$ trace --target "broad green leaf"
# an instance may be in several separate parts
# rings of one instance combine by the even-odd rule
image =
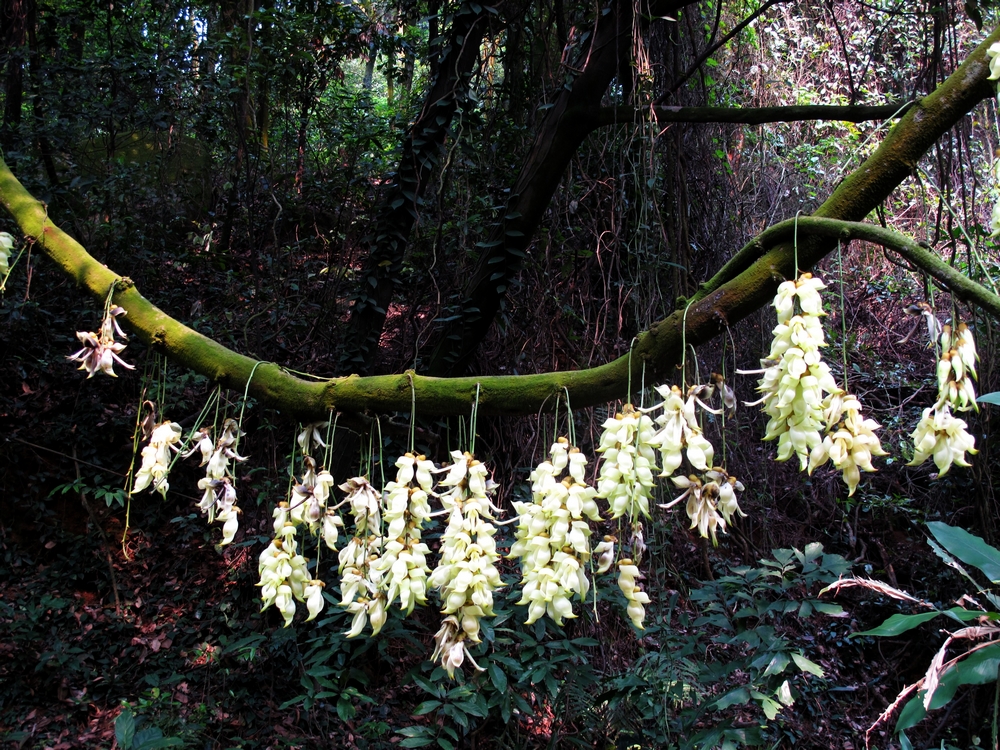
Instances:
[[[130,707],[125,705],[115,721],[115,733],[116,739],[121,750],[132,750],[132,747],[135,734],[135,719]]]
[[[793,661],[800,670],[816,675],[818,677],[824,677],[824,670],[817,664],[813,662],[802,654],[796,652],[791,654],[791,657]]]
[[[854,633],[849,637],[866,636],[895,636],[908,631],[942,614],[939,610],[912,615],[894,614],[877,627],[871,630]]]
[[[960,560],[978,568],[993,582],[1000,582],[1000,551],[986,543],[983,539],[960,528],[950,526],[941,522],[928,522],[928,527],[934,537],[943,547]]]
[[[772,699],[765,697],[761,702],[761,706],[768,720],[772,720],[776,718],[781,709],[781,705]]]
[[[783,672],[790,662],[789,656],[784,652],[777,652],[773,656],[764,672],[764,676],[779,674]]]
[[[411,737],[401,740],[398,746],[408,748],[425,747],[430,745],[434,742],[434,738],[429,736],[420,736],[416,737]]]
[[[996,405],[1000,405],[1000,392],[993,392],[981,395],[975,400],[979,403],[983,403]]]
[[[713,704],[713,708],[717,710],[723,710],[733,705],[741,705],[747,703],[750,699],[750,692],[745,688],[739,688],[724,695]]]
[[[812,603],[815,610],[823,614],[834,617],[844,617],[846,614],[841,605],[833,603],[827,602],[813,601]]]

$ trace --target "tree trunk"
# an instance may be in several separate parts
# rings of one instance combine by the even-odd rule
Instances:
[[[358,280],[359,287],[346,336],[348,343],[343,358],[345,370],[367,374],[374,365],[374,357],[389,306],[397,287],[409,236],[419,215],[422,194],[439,161],[439,155],[455,113],[466,96],[469,79],[478,59],[480,45],[486,30],[488,13],[483,6],[463,3],[453,18],[448,43],[441,52],[437,77],[428,93],[421,113],[410,129],[404,142],[397,173],[383,200],[375,224],[375,231],[368,238],[368,254]]]
[[[464,289],[458,317],[444,329],[427,367],[431,374],[441,376],[459,373],[465,369],[501,307],[511,280],[520,268],[534,234],[570,161],[587,135],[592,131],[601,112],[601,101],[611,81],[630,67],[632,50],[633,8],[631,0],[616,0],[604,14],[599,16],[594,34],[576,57],[585,65],[571,85],[562,89],[541,125],[515,184],[503,215],[490,234],[470,280]],[[650,14],[660,16],[674,13],[692,0],[664,0],[648,10]]]

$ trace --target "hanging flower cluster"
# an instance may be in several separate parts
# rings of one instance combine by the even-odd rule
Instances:
[[[117,377],[113,370],[113,366],[116,361],[128,370],[135,367],[127,363],[118,356],[127,346],[117,341],[115,337],[127,338],[115,319],[119,316],[127,313],[121,306],[110,306],[105,313],[99,333],[79,331],[75,334],[84,347],[67,358],[71,361],[82,363],[78,369],[87,371],[89,380],[98,370],[112,377]]]
[[[653,419],[626,403],[622,411],[604,421],[602,434],[597,452],[603,455],[597,486],[597,497],[608,501],[614,520],[626,515],[633,521],[643,517],[650,518],[649,502],[654,484],[653,472],[656,468],[655,451],[658,445],[654,437],[655,432]]]
[[[221,437],[214,444],[211,438],[211,431],[207,428],[201,428],[191,436],[192,447],[182,456],[186,458],[198,452],[202,455],[201,466],[206,466],[206,476],[198,481],[198,488],[204,492],[198,506],[199,510],[208,517],[209,524],[219,519],[224,524],[221,544],[226,545],[232,542],[239,527],[238,516],[242,511],[236,504],[235,477],[229,467],[230,460],[245,461],[247,457],[239,456],[234,447],[242,433],[235,419],[227,419],[224,423]]]
[[[978,356],[971,331],[966,324],[960,322],[954,330],[948,324],[942,328],[939,341],[942,353],[937,365],[938,399],[934,405],[924,410],[920,421],[911,436],[914,444],[914,455],[908,466],[920,465],[932,456],[941,476],[947,473],[953,463],[963,468],[970,466],[965,457],[965,453],[977,454],[974,437],[968,432],[966,422],[952,414],[952,410],[963,411],[977,409],[975,388],[971,379],[977,377],[976,364]]]
[[[491,502],[489,496],[495,489],[495,485],[488,477],[487,467],[467,452],[451,451],[453,461],[440,485],[449,489],[438,495],[448,515],[448,522],[442,537],[440,561],[429,578],[430,586],[439,591],[443,604],[442,613],[447,615],[436,637],[437,646],[435,653],[450,676],[468,653],[465,641],[479,642],[480,618],[493,616],[493,592],[503,586],[496,564],[499,557],[493,537],[496,532],[493,513],[500,511]]]
[[[363,477],[354,477],[338,487],[347,494],[346,500],[354,520],[354,536],[339,554],[339,572],[341,576],[341,606],[354,616],[347,637],[356,637],[362,633],[366,625],[370,622],[373,635],[377,635],[387,620],[387,596],[379,587],[383,573],[373,564],[379,559],[383,543],[380,533],[381,521],[381,494]]]
[[[825,422],[823,412],[824,394],[840,393],[828,365],[823,361],[820,349],[826,345],[821,319],[823,315],[820,291],[826,287],[819,279],[805,272],[796,281],[785,281],[780,285],[773,303],[777,313],[778,324],[773,331],[774,337],[769,355],[762,363],[764,371],[757,390],[763,394],[759,402],[770,417],[764,440],[778,440],[777,461],[787,461],[793,454],[798,456],[801,470],[806,470],[811,451],[823,442],[821,431]],[[796,315],[796,301],[802,312]]]
[[[543,461],[531,473],[532,503],[514,502],[519,516],[515,542],[512,546],[509,559],[520,559],[522,574],[522,597],[518,604],[528,605],[528,618],[524,624],[531,624],[546,614],[558,625],[562,626],[565,618],[574,618],[571,597],[575,594],[583,601],[590,587],[585,566],[591,557],[590,541],[591,531],[587,520],[600,521],[600,512],[594,499],[596,492],[585,480],[586,456],[561,436],[550,448],[550,461]]]
[[[275,510],[275,537],[259,558],[259,571],[262,602],[262,612],[273,604],[282,616],[286,627],[290,625],[296,612],[295,601],[305,602],[309,613],[308,621],[314,619],[322,609],[324,603],[322,595],[323,582],[311,578],[306,558],[297,552],[296,530],[294,524],[287,520],[287,508],[280,507]]]
[[[182,429],[178,423],[166,421],[153,428],[148,444],[141,451],[142,465],[136,474],[134,485],[131,494],[135,494],[151,486],[165,498],[169,487],[167,479],[173,452],[177,452],[180,448],[177,444],[181,441]]]
[[[853,496],[860,481],[860,471],[872,472],[877,471],[871,462],[873,456],[889,455],[882,448],[879,440],[874,431],[882,426],[873,420],[862,416],[860,401],[852,394],[840,392],[828,396],[824,404],[824,419],[827,426],[827,432],[822,442],[811,450],[808,468],[810,474],[829,460],[837,470],[842,471],[843,478],[849,489],[849,496]]]
[[[327,547],[335,550],[339,528],[344,524],[334,508],[328,507],[334,480],[326,469],[317,470],[316,462],[311,455],[313,444],[325,448],[319,429],[323,425],[309,425],[297,438],[303,452],[302,463],[304,470],[301,481],[293,483],[288,500],[280,502],[273,512],[275,538],[259,559],[260,583],[264,610],[273,603],[282,614],[286,627],[292,623],[296,609],[295,600],[305,603],[308,611],[307,621],[316,618],[326,605],[323,595],[324,582],[310,575],[306,558],[298,552],[298,530],[302,526],[315,536],[321,534]],[[208,460],[209,474],[221,468],[228,471],[228,459],[246,460],[235,453],[235,442],[240,433],[234,420],[226,420],[223,434]],[[211,445],[206,435],[199,443],[204,460]]]
[[[679,387],[662,385],[655,388],[665,399],[657,408],[662,408],[663,412],[655,421],[659,428],[651,438],[651,442],[657,446],[661,456],[662,466],[661,477],[669,477],[679,468],[683,460],[683,451],[692,467],[700,471],[705,471],[712,465],[714,454],[713,446],[704,436],[696,415],[696,405],[714,414],[722,413],[708,406],[700,399],[701,394],[711,398],[712,385],[691,387],[685,400]]]
[[[650,603],[649,595],[641,589],[641,585],[637,582],[643,577],[638,567],[631,559],[624,558],[618,562],[619,573],[618,584],[627,601],[627,614],[637,629],[644,630],[645,605]]]
[[[381,586],[385,593],[387,607],[398,599],[400,607],[408,616],[417,604],[426,605],[427,578],[431,572],[426,560],[430,549],[421,539],[423,527],[431,516],[429,497],[434,485],[434,463],[425,457],[407,453],[396,461],[397,473],[396,479],[388,483],[383,492],[385,507],[383,518],[386,529],[382,554],[373,566],[382,574]]]
[[[777,461],[788,460],[794,454],[799,458],[800,470],[812,471],[830,461],[840,471],[851,495],[855,492],[862,471],[876,471],[871,462],[873,456],[886,455],[874,431],[881,427],[876,421],[862,417],[860,400],[837,386],[829,367],[822,359],[821,348],[826,346],[821,317],[823,317],[821,291],[825,286],[822,281],[805,272],[797,280],[782,282],[773,302],[778,319],[770,354],[762,363],[764,370],[757,390],[763,394],[759,402],[770,418],[764,440],[778,439]]]

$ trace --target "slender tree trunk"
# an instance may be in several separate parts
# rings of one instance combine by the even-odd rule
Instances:
[[[562,90],[542,123],[514,186],[504,214],[491,233],[476,268],[464,290],[458,317],[444,329],[428,365],[429,374],[441,376],[463,371],[500,310],[511,281],[520,268],[534,234],[570,161],[591,129],[599,113],[602,99],[611,81],[630,68],[633,26],[633,5],[631,0],[615,0],[605,13],[600,14],[589,44],[584,46],[577,56],[582,69],[570,86]],[[666,0],[649,9],[652,15],[667,15],[688,4],[692,0]]]
[[[359,288],[346,337],[348,344],[345,350],[343,366],[346,371],[368,373],[374,365],[374,356],[390,303],[396,290],[410,233],[419,216],[422,193],[439,162],[440,152],[457,109],[467,96],[468,83],[479,56],[479,50],[488,22],[488,11],[478,4],[464,3],[454,14],[447,44],[441,51],[437,77],[428,93],[420,115],[409,130],[405,139],[396,176],[386,193],[375,222],[375,231],[368,238],[368,254],[359,277]]]

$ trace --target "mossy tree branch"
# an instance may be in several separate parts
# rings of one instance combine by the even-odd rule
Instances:
[[[574,407],[583,407],[627,396],[627,383],[645,372],[647,381],[665,376],[680,360],[685,344],[700,344],[770,301],[778,284],[794,274],[796,251],[785,239],[789,221],[775,227],[746,246],[712,278],[686,306],[655,325],[636,340],[632,354],[592,369],[532,375],[448,378],[433,378],[409,374],[368,377],[353,376],[310,382],[294,376],[272,362],[263,364],[233,351],[174,320],[142,296],[131,281],[112,272],[91,256],[82,246],[48,220],[45,206],[31,196],[0,160],[0,200],[21,227],[66,274],[102,302],[114,284],[114,302],[129,311],[124,321],[142,340],[177,363],[209,377],[227,387],[242,389],[249,382],[249,393],[263,401],[306,420],[322,418],[332,410],[351,412],[408,411],[414,394],[418,414],[466,414],[477,393],[482,414],[528,415],[567,392]],[[816,214],[820,218],[839,217],[842,221],[817,222],[798,243],[797,255],[800,268],[809,268],[831,249],[844,232],[860,239],[880,237],[879,228],[850,223],[861,219],[910,173],[924,151],[977,103],[993,93],[985,49],[1000,37],[998,28],[935,93],[915,105],[868,160],[842,183]],[[974,281],[957,279],[940,261],[916,255],[915,244],[892,235],[873,239],[908,255],[956,293],[997,314],[996,302],[974,290]],[[799,219],[800,231],[808,221]]]

